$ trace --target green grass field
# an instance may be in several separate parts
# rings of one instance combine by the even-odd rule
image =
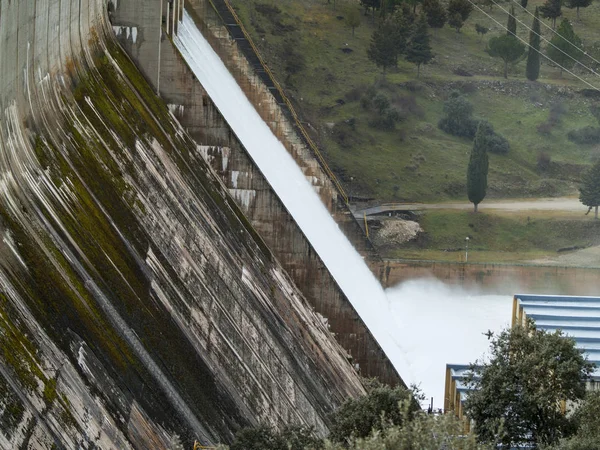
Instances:
[[[385,257],[408,259],[424,259],[454,261],[465,261],[465,238],[469,236],[469,261],[474,262],[516,262],[556,255],[573,247],[584,248],[600,244],[600,221],[595,221],[581,214],[538,212],[534,215],[530,213],[494,213],[483,212],[475,214],[470,211],[438,210],[425,212],[420,219],[421,226],[426,231],[416,240],[400,246],[379,249]]]

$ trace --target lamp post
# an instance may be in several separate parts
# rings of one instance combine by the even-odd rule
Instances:
[[[465,260],[466,264],[468,261],[468,249],[469,237],[466,237],[465,239],[466,245]]]

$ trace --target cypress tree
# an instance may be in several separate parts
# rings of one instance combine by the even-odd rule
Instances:
[[[429,40],[427,20],[425,14],[422,13],[417,23],[415,31],[407,47],[406,54],[406,60],[416,64],[418,69],[417,78],[420,76],[420,66],[423,64],[427,64],[433,57]]]
[[[579,198],[582,204],[591,208],[595,208],[595,219],[598,219],[598,207],[600,204],[600,159],[589,169],[582,175],[582,183],[579,189],[580,193]]]
[[[538,79],[540,70],[540,25],[538,8],[536,6],[531,33],[530,31],[529,45],[526,69],[526,76],[530,81],[534,81]]]
[[[510,36],[516,36],[517,23],[516,20],[514,6],[511,5],[507,23],[507,35]]]
[[[470,156],[467,173],[467,192],[469,201],[474,204],[474,212],[478,212],[478,204],[485,198],[487,187],[487,179],[489,164],[487,152],[487,140],[492,131],[489,123],[485,121],[481,121],[478,126]]]

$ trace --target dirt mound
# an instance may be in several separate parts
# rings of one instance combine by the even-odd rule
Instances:
[[[398,219],[386,220],[381,222],[381,228],[376,231],[373,238],[374,243],[379,246],[384,245],[399,245],[414,239],[418,233],[423,231],[417,222],[413,221]]]

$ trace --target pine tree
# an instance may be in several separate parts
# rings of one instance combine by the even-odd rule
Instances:
[[[448,18],[445,7],[443,5],[439,0],[424,0],[422,5],[423,11],[427,18],[428,25],[432,28],[442,28],[446,22]]]
[[[562,15],[561,4],[561,0],[547,0],[539,9],[540,15],[544,18],[552,20],[552,24],[553,30],[556,26],[556,19]]]
[[[598,207],[600,204],[600,159],[589,169],[583,174],[580,189],[579,187],[580,194],[579,198],[582,204],[591,208],[595,208],[595,219],[598,219]]]
[[[397,66],[398,56],[405,52],[408,35],[410,34],[411,28],[401,13],[397,13],[393,18],[381,22],[379,26],[374,32],[372,36],[370,45],[367,51],[368,58],[383,70],[384,76],[387,68]]]
[[[577,20],[579,21],[580,20],[579,9],[588,7],[592,2],[592,0],[566,0],[564,4],[567,8],[571,9],[576,8],[577,16]]]
[[[423,64],[427,64],[433,57],[431,49],[428,31],[427,19],[424,14],[421,14],[417,23],[416,28],[412,37],[408,44],[406,51],[406,60],[416,64],[418,69],[417,78],[419,78],[420,72],[420,66]]]
[[[469,201],[474,204],[474,212],[478,212],[478,204],[486,197],[487,183],[487,178],[489,166],[486,144],[487,139],[491,132],[491,126],[485,121],[481,121],[478,126],[470,156],[467,173],[467,192]]]
[[[516,36],[517,24],[515,14],[514,6],[511,5],[507,23],[507,35],[510,36]]]
[[[538,79],[540,70],[540,25],[538,8],[536,6],[532,27],[530,34],[528,54],[527,58],[526,75],[530,81],[534,81]]]
[[[490,38],[487,51],[492,57],[500,57],[504,62],[504,78],[508,78],[508,64],[516,62],[523,54],[525,50],[525,46],[521,42],[521,41],[514,36],[510,35],[502,35],[502,36]]]
[[[394,66],[397,60],[397,51],[395,47],[395,43],[390,32],[390,27],[383,23],[372,34],[370,45],[367,51],[368,58],[375,64],[383,70],[384,75],[385,75],[387,68]]]
[[[549,58],[557,63],[560,67],[560,73],[562,77],[563,68],[570,69],[575,65],[575,62],[580,60],[583,56],[582,43],[580,38],[575,33],[571,24],[568,19],[563,19],[557,30],[557,32],[550,41],[552,45],[548,46],[547,53]]]

